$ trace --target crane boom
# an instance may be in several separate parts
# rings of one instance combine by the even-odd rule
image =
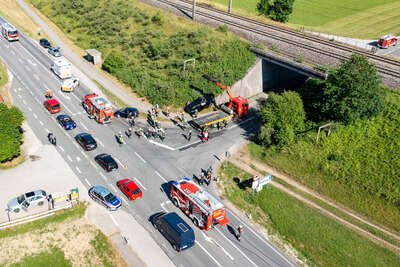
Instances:
[[[223,84],[219,81],[211,76],[207,74],[204,74],[203,77],[204,78],[211,82],[212,82],[221,89],[226,91],[231,101],[234,98],[229,86]]]

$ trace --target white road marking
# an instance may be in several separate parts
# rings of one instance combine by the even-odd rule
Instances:
[[[31,113],[32,109],[29,107],[28,108],[28,109]]]
[[[117,191],[114,185],[110,184],[110,185],[114,192],[118,192]]]
[[[117,227],[119,227],[118,223],[117,222],[111,214],[110,215],[110,216],[112,220]]]
[[[13,89],[16,94],[17,90],[16,87],[15,89],[14,87]]]
[[[25,105],[28,103],[23,99],[22,101],[24,104]]]
[[[80,100],[79,98],[80,97],[78,97],[74,94],[71,95],[76,98],[78,101],[78,102],[82,102],[81,98]]]
[[[76,159],[78,163],[81,159],[80,158],[80,157],[77,156]]]
[[[30,72],[32,70],[27,66],[29,65],[25,65],[25,69]]]
[[[152,140],[149,140],[149,142],[153,144],[164,148],[172,151],[177,150],[173,148],[168,146]]]
[[[156,175],[157,175],[165,182],[169,182],[157,171],[155,171]]]
[[[90,163],[95,169],[99,169],[98,168],[93,161],[90,161]]]
[[[88,156],[81,150],[80,149],[81,154],[86,158],[88,158]]]
[[[144,186],[143,185],[137,178],[134,178],[135,181],[145,190],[146,190],[148,189]]]
[[[107,179],[105,175],[103,173],[99,172],[101,177],[106,181],[107,181]]]
[[[258,266],[244,253],[229,239],[224,235],[223,234],[218,228],[215,228],[216,231],[223,237],[235,248],[254,266]]]
[[[43,127],[44,123],[43,122],[39,120],[39,122]]]
[[[40,79],[38,75],[36,74],[33,75],[36,80],[39,81]]]
[[[146,162],[136,151],[135,154],[143,163],[147,163]]]
[[[225,248],[221,245],[215,240],[211,238],[212,242],[213,242],[224,251],[224,252],[232,261],[234,260],[233,256],[228,253]]]
[[[125,199],[124,197],[121,197],[122,201],[126,204],[129,205],[129,204]]]
[[[97,138],[95,139],[97,142],[98,143],[103,147],[105,147],[103,143],[98,139]]]
[[[83,129],[84,127],[87,132],[89,130],[87,126],[82,122],[80,122],[80,125],[84,126],[83,127]]]
[[[34,96],[34,94],[30,89],[29,91],[32,96]]]
[[[75,167],[77,171],[81,174],[82,173],[80,169],[76,166],[77,167]]]
[[[72,158],[68,155],[67,156],[68,160],[71,162],[73,162]]]
[[[64,148],[62,146],[58,146],[60,149],[61,150],[64,152]],[[48,132],[49,132],[47,128],[46,130]]]
[[[34,112],[33,114],[34,118],[37,119],[38,118],[36,114]]]
[[[32,61],[29,59],[28,58],[28,62],[33,66],[37,66],[37,64]]]
[[[18,61],[21,63],[23,63],[23,60],[22,59],[18,57]]]
[[[270,244],[267,242],[259,235],[250,227],[237,216],[232,212],[229,213],[234,216],[236,219],[250,231],[264,243],[279,255],[291,266],[296,266],[291,262],[283,255]]]
[[[63,97],[70,101],[72,99],[70,97],[65,94],[62,94]]]
[[[86,183],[90,186],[91,186],[90,182],[85,178]]]
[[[195,243],[196,241],[196,245],[197,243],[201,249],[215,262],[218,266],[222,267],[222,265],[208,252],[196,239]]]
[[[22,97],[19,93],[18,96],[19,98],[23,98]]]
[[[123,164],[122,163],[118,158],[114,157],[113,157],[118,163],[119,164],[122,166],[126,166]]]
[[[35,101],[37,101],[39,104],[40,102],[40,101],[36,96],[34,97]]]
[[[160,203],[161,208],[166,212],[168,212],[168,210],[164,207],[165,203]]]

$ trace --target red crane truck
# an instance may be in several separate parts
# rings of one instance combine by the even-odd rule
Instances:
[[[226,210],[223,204],[209,193],[205,191],[198,185],[186,177],[181,180],[171,182],[170,196],[174,204],[187,214],[187,216],[191,218],[194,224],[201,229],[206,230],[211,230],[214,224],[227,225],[229,221],[226,214]]]

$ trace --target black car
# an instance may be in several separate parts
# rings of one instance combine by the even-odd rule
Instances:
[[[49,41],[47,39],[43,38],[39,40],[39,42],[42,47],[47,49],[47,48],[51,47],[51,45]]]
[[[139,115],[139,110],[133,107],[125,107],[115,112],[115,116],[120,117],[127,118],[131,113],[134,117],[138,117]]]
[[[213,103],[214,99],[214,95],[210,94],[205,94],[207,95],[202,96],[187,104],[184,110],[192,116],[195,116],[198,112],[208,107]]]
[[[90,134],[86,133],[81,133],[75,136],[75,140],[81,145],[84,150],[88,151],[93,150],[97,148],[97,143],[96,141]]]
[[[118,169],[118,166],[116,162],[112,157],[113,156],[104,153],[102,154],[100,154],[95,157],[95,161],[105,170],[108,172],[110,172],[115,169]]]

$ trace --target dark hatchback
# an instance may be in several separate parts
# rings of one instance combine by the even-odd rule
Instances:
[[[75,136],[75,140],[79,143],[84,150],[89,151],[93,150],[97,148],[97,143],[96,141],[90,134],[86,133],[81,133]]]
[[[115,116],[120,117],[127,118],[131,113],[134,117],[138,117],[139,115],[139,110],[133,107],[125,107],[115,112]]]
[[[103,153],[104,154],[100,154],[95,157],[95,161],[105,170],[110,173],[113,169],[114,170],[118,169],[118,165],[116,161],[113,159],[111,155]]]
[[[214,101],[214,95],[210,94],[205,94],[207,95],[202,96],[187,104],[184,110],[189,114],[192,116],[196,115],[197,113],[206,108],[210,106]]]
[[[43,38],[41,39],[40,39],[39,43],[42,47],[47,49],[47,48],[51,47],[51,45],[49,41],[47,39]]]

